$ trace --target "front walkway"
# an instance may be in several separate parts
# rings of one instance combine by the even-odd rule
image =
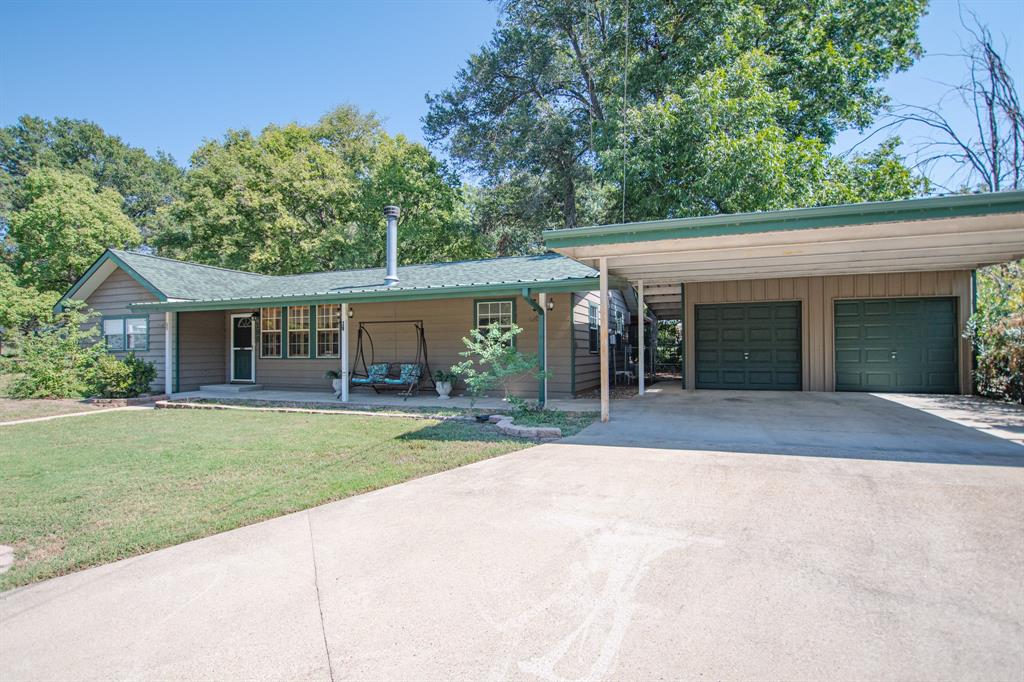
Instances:
[[[357,389],[350,392],[349,403],[342,403],[331,391],[322,391],[273,389],[260,389],[230,393],[218,390],[181,392],[172,395],[170,399],[235,399],[295,403],[321,403],[358,408],[378,409],[382,408],[451,409],[470,409],[470,398],[458,395],[442,401],[432,390],[424,390],[406,399],[394,392],[382,392],[378,394],[368,389]],[[583,412],[598,411],[600,407],[599,401],[588,399],[550,399],[547,406],[552,409],[571,412]],[[500,398],[481,398],[475,402],[475,407],[481,409],[507,410],[511,407]]]

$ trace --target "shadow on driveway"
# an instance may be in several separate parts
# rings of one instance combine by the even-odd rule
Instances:
[[[676,387],[657,387],[642,397],[612,402],[610,423],[596,423],[564,442],[596,445],[712,451],[1014,467],[1024,467],[1024,445],[985,431],[1011,434],[1024,430],[1024,409],[976,398],[956,396],[883,396],[861,393],[830,393],[758,391],[700,391],[687,393]],[[983,430],[956,422],[953,418],[987,428]]]

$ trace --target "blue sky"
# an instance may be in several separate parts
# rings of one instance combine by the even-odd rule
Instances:
[[[336,104],[349,103],[380,113],[389,131],[422,140],[420,120],[426,110],[423,94],[444,89],[468,56],[488,39],[497,17],[497,6],[480,0],[465,1],[274,3],[266,2],[110,3],[6,2],[0,10],[0,20],[7,30],[0,46],[0,125],[8,125],[24,112],[43,117],[65,116],[90,119],[134,145],[168,151],[183,165],[202,139],[219,137],[229,128],[261,129],[267,123],[311,122]],[[921,25],[921,38],[929,55],[906,73],[894,76],[885,86],[895,100],[931,105],[947,88],[935,81],[959,80],[963,68],[958,60],[936,55],[958,48],[957,4],[952,0],[936,0]],[[962,6],[974,10],[996,33],[1010,38],[1009,64],[1018,81],[1024,77],[1024,38],[1016,38],[1024,24],[1024,0],[972,0]],[[858,141],[856,132],[842,135],[835,148],[843,151]]]

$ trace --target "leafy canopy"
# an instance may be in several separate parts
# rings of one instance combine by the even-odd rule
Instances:
[[[0,129],[0,194],[3,198],[2,204],[11,209],[23,208],[18,198],[20,186],[33,170],[44,169],[62,170],[83,175],[89,178],[99,187],[116,191],[120,197],[122,211],[145,236],[157,228],[158,210],[173,201],[183,172],[170,156],[159,152],[152,157],[143,149],[126,144],[118,137],[109,135],[97,124],[88,121],[57,117],[51,121],[27,115],[19,118],[17,123]]]
[[[381,266],[384,261],[384,221],[380,210],[389,203],[401,206],[399,259],[406,263],[478,257],[483,252],[460,213],[460,188],[457,180],[427,149],[402,137],[387,135],[375,116],[362,114],[353,107],[339,107],[312,125],[269,126],[256,136],[247,130],[231,131],[220,141],[207,142],[194,154],[182,187],[182,198],[167,210],[167,227],[154,240],[161,254],[205,263],[272,274],[289,274],[319,270]]]
[[[14,270],[22,282],[43,291],[64,291],[109,247],[128,248],[137,246],[142,242],[139,230],[121,210],[121,196],[112,189],[98,186],[86,175],[55,169],[35,169],[24,178],[15,197],[20,208],[11,212],[9,219],[9,235],[16,245],[13,255]]]
[[[480,178],[489,197],[477,199],[484,209],[479,227],[500,234],[492,241],[510,245],[534,244],[540,227],[641,219],[732,210],[738,205],[756,208],[814,204],[836,195],[875,200],[877,187],[906,196],[916,190],[890,146],[874,177],[858,183],[868,165],[829,158],[827,148],[841,129],[866,126],[887,102],[877,83],[893,72],[907,68],[921,52],[916,33],[925,0],[676,0],[633,0],[627,4],[587,0],[509,0],[502,4],[501,21],[490,41],[469,58],[448,89],[429,97],[424,129],[430,142],[444,149],[462,169]],[[812,188],[820,178],[833,186],[824,191]],[[628,194],[622,214],[623,176]]]

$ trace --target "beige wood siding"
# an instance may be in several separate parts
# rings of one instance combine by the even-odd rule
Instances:
[[[577,394],[597,389],[600,384],[600,353],[591,353],[589,349],[589,319],[588,315],[590,302],[599,305],[601,294],[597,291],[573,293],[572,321],[573,331],[573,341],[575,345],[575,390]],[[609,290],[609,321],[613,321],[616,311],[623,311],[627,327],[633,322],[629,311],[621,292],[617,290]],[[619,366],[623,366],[624,358],[620,347],[614,347],[612,352],[617,354],[615,358]]]
[[[123,270],[117,268],[84,300],[89,308],[103,316],[112,316],[137,315],[128,308],[129,304],[156,301],[156,297]],[[148,314],[148,350],[136,352],[136,356],[153,363],[157,371],[157,377],[151,385],[151,390],[162,392],[164,388],[165,365],[164,361],[165,335],[165,316],[163,312]],[[114,353],[117,357],[124,358],[128,351]],[[101,318],[96,318],[97,332],[101,331],[98,326]]]
[[[688,283],[685,287],[686,309],[686,375],[689,383],[695,375],[695,362],[693,324],[695,305],[720,303],[795,300],[802,302],[802,349],[803,389],[811,391],[835,391],[834,352],[834,302],[841,299],[918,297],[953,297],[957,299],[959,329],[963,330],[972,309],[971,271],[935,271],[928,272],[886,273],[833,276]],[[959,372],[961,393],[971,392],[970,360],[971,350],[968,341],[960,339]]]
[[[474,305],[476,300],[513,300],[516,323],[524,330],[517,339],[518,347],[523,353],[533,354],[537,353],[537,314],[521,296],[478,299],[463,298],[389,303],[364,303],[351,305],[353,316],[350,320],[350,359],[355,364],[359,323],[378,321],[423,320],[429,362],[432,372],[465,360],[458,354],[466,348],[462,341],[474,324]],[[267,387],[329,390],[330,382],[322,376],[329,369],[336,369],[341,365],[338,358],[261,358],[257,355],[256,382]],[[570,329],[568,319],[569,294],[556,294],[549,296],[555,307],[548,315],[547,337],[549,378],[548,389],[550,397],[567,397],[571,391]],[[412,324],[398,326],[372,325],[367,328],[373,336],[375,359],[380,362],[413,362],[416,358],[416,335]],[[523,397],[536,398],[539,383],[532,378],[517,381],[515,392]],[[371,362],[369,341],[364,341],[367,365]],[[227,358],[227,343],[225,339],[223,355]],[[225,331],[230,318],[228,313],[224,322]],[[462,392],[462,385],[457,385],[456,393]],[[354,369],[361,371],[361,365]]]
[[[225,323],[226,313],[222,311],[177,312],[177,326],[176,339],[179,346],[177,352],[178,374],[177,391],[197,390],[200,385],[223,383],[226,379],[227,366],[225,350],[227,343],[226,327]]]

